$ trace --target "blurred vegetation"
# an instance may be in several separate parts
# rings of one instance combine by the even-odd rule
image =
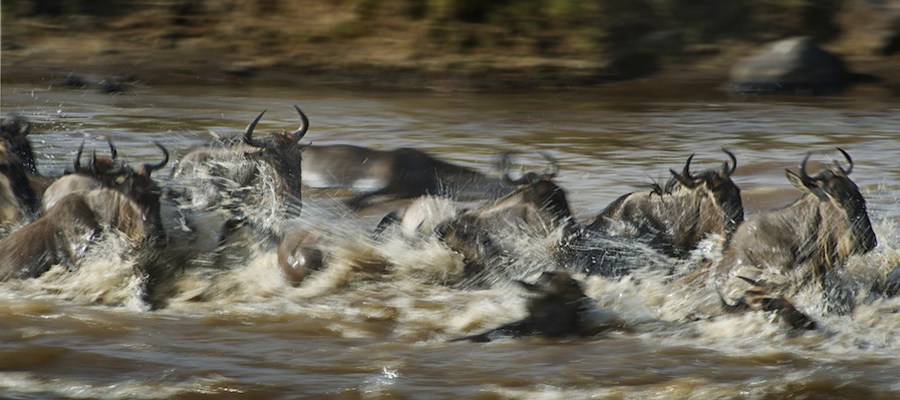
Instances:
[[[827,40],[837,33],[835,16],[847,0],[1,0],[5,27],[12,17],[46,18],[55,23],[87,18],[95,27],[117,17],[143,13],[146,17],[129,25],[165,24],[205,29],[202,34],[220,40],[264,40],[253,49],[270,49],[286,41],[314,43],[346,41],[381,35],[405,40],[411,58],[424,59],[443,56],[524,57],[551,59],[586,60],[605,63],[609,72],[623,77],[645,75],[663,64],[700,54],[698,47],[739,41],[760,42],[795,35],[805,35]],[[315,24],[313,20],[330,22]]]

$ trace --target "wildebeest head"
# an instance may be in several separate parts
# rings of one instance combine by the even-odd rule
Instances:
[[[260,152],[247,154],[251,157],[260,157],[277,170],[277,176],[280,181],[280,190],[292,196],[298,201],[300,200],[301,176],[301,154],[306,146],[300,144],[300,140],[304,137],[309,127],[309,121],[307,117],[298,106],[293,105],[301,119],[301,126],[295,131],[272,131],[268,140],[253,138],[253,130],[265,112],[260,113],[247,127],[243,136],[243,142],[249,146],[261,149]]]
[[[847,160],[849,166],[846,170],[835,160],[833,169],[826,168],[811,176],[807,173],[806,166],[810,154],[806,155],[801,163],[799,175],[786,169],[786,176],[793,185],[805,193],[816,197],[819,201],[820,214],[823,218],[824,230],[820,235],[823,241],[827,236],[837,240],[837,250],[841,256],[846,256],[865,253],[873,249],[878,243],[867,212],[866,203],[856,184],[848,177],[853,169],[853,161],[847,152],[842,149],[837,148]]]
[[[18,156],[0,145],[0,226],[4,226],[8,223],[12,223],[20,220],[24,217],[37,213],[39,204],[38,196],[32,189],[29,183],[26,168]]]
[[[673,193],[679,190],[686,190],[691,192],[699,201],[700,208],[698,225],[723,226],[726,236],[730,235],[743,220],[744,216],[740,190],[731,179],[737,164],[736,158],[732,152],[722,149],[731,159],[731,164],[724,161],[721,168],[707,170],[694,174],[690,170],[690,165],[693,155],[689,157],[680,173],[670,169],[672,177],[666,186],[666,192]]]
[[[93,158],[91,168],[95,175],[101,182],[102,187],[114,190],[133,202],[138,209],[144,225],[144,233],[151,244],[158,244],[165,236],[160,212],[161,206],[160,201],[161,189],[151,177],[152,172],[162,168],[167,164],[169,157],[168,151],[160,143],[154,143],[163,153],[163,159],[156,163],[144,163],[137,171],[126,165],[117,165],[107,169],[106,163],[97,163],[97,157]],[[133,232],[124,232],[128,235]]]
[[[30,133],[31,126],[27,119],[19,115],[14,114],[8,118],[4,119],[0,125],[0,146],[6,149],[16,155],[29,174],[36,175],[37,171],[32,148],[26,136]]]
[[[70,194],[80,192],[88,192],[101,187],[99,176],[116,168],[127,168],[127,164],[120,162],[117,158],[117,150],[109,139],[110,157],[100,156],[93,152],[90,163],[86,166],[82,166],[81,159],[85,143],[83,141],[77,150],[73,165],[73,170],[68,172],[63,176],[57,179],[44,190],[41,200],[42,208],[45,212],[58,203],[61,199]]]
[[[510,177],[508,171],[504,171],[505,179],[519,186],[514,192],[501,199],[494,201],[476,209],[463,212],[453,219],[442,222],[436,229],[437,236],[453,250],[464,256],[466,263],[466,275],[470,277],[505,273],[504,267],[488,267],[509,255],[521,253],[520,249],[510,249],[508,242],[510,237],[545,238],[558,229],[563,229],[563,241],[567,241],[572,231],[573,223],[565,191],[551,180],[557,172],[556,162],[549,155],[544,154],[551,166],[541,174],[526,174],[517,180]],[[556,245],[555,251],[564,248],[563,242]]]
[[[545,152],[539,152],[548,162],[547,168],[539,173],[530,171],[515,179],[509,173],[509,153],[505,153],[501,158],[500,166],[503,174],[503,179],[507,184],[519,186],[517,190],[511,195],[504,198],[525,204],[531,204],[541,210],[548,211],[558,223],[572,216],[564,190],[553,182],[559,170],[558,164],[552,156]]]

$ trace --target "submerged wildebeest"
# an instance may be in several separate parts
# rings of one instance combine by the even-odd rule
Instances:
[[[358,194],[345,202],[350,208],[361,208],[367,200],[378,197],[394,199],[406,199],[429,195],[447,197],[463,201],[491,199],[503,196],[513,191],[516,187],[496,177],[491,177],[474,170],[438,159],[420,150],[409,148],[400,148],[382,151],[353,145],[310,145],[305,151],[302,163],[304,185],[313,188],[342,188],[351,190]]]
[[[295,286],[300,284],[309,273],[323,268],[327,252],[322,247],[322,240],[321,233],[313,230],[299,230],[288,233],[280,243],[277,249],[277,257],[279,266],[282,270],[288,283]]]
[[[450,341],[488,342],[506,337],[541,336],[547,338],[558,338],[576,336],[591,336],[599,333],[600,329],[589,322],[585,315],[592,305],[591,298],[585,295],[579,283],[564,269],[547,272],[543,272],[535,284],[516,281],[532,295],[528,300],[526,305],[528,316],[521,320],[513,322],[480,334],[458,338]]]
[[[651,192],[635,192],[624,195],[615,200],[586,226],[586,230],[614,236],[639,239],[667,255],[682,258],[695,249],[699,242],[711,234],[717,234],[727,239],[743,220],[744,214],[739,189],[730,178],[736,169],[736,157],[730,151],[722,149],[731,158],[731,166],[726,160],[721,168],[694,173],[689,170],[693,154],[688,158],[681,173],[669,169],[672,176],[664,188],[655,183]]]
[[[73,193],[63,198],[42,217],[22,228],[0,242],[0,280],[38,277],[55,265],[75,266],[93,242],[104,232],[118,231],[138,248],[154,248],[163,243],[165,234],[160,216],[160,189],[150,176],[153,171],[163,167],[168,162],[168,153],[164,147],[158,144],[164,155],[163,161],[153,164],[145,164],[137,171],[125,166],[108,170],[94,169],[95,177],[101,181],[101,188],[87,192]]]
[[[825,295],[829,295],[830,278],[851,256],[867,253],[878,244],[867,213],[866,202],[856,184],[848,177],[853,169],[853,161],[847,152],[838,148],[850,165],[846,170],[835,160],[835,169],[826,168],[812,176],[808,175],[806,165],[810,155],[806,155],[800,165],[799,175],[786,169],[786,175],[791,184],[803,192],[803,196],[787,207],[758,214],[744,221],[735,232],[717,267],[699,270],[688,281],[710,273],[729,311],[744,309],[774,311],[792,328],[814,329],[816,325],[812,319],[796,309],[786,297],[810,285],[818,285]]]

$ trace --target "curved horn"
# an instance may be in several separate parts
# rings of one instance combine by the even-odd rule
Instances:
[[[837,168],[844,176],[848,176],[852,171],[854,165],[852,159],[847,152],[842,149],[838,147],[837,150],[841,152],[849,163],[849,168],[845,171],[844,168],[840,166],[840,165],[836,160],[834,163]]]
[[[722,147],[722,151],[728,155],[731,160],[732,164],[730,170],[728,167],[728,161],[723,164],[723,171],[726,175],[730,177],[734,173],[736,169],[737,162],[736,158],[734,154],[728,150]]]
[[[255,127],[267,110],[263,110],[247,127],[244,134],[243,141],[248,145],[255,147],[261,148],[265,148],[266,146],[265,144],[259,141],[252,138],[252,134]]]
[[[81,168],[80,164],[80,160],[82,155],[84,146],[85,145],[85,141],[84,139],[78,148],[74,162],[74,172],[78,172]]]
[[[115,161],[116,160],[118,155],[117,150],[114,145],[111,139],[108,138],[107,140],[111,153],[111,160]]]
[[[164,167],[167,163],[169,159],[169,154],[167,150],[163,145],[158,142],[153,142],[156,146],[162,150],[164,156],[162,161],[152,164],[148,163],[143,165],[143,169],[144,173],[148,176],[154,171]]]
[[[97,163],[97,159],[96,150],[93,150],[92,152],[90,166],[91,164],[91,170],[92,172],[95,176],[100,174],[100,170]]]
[[[297,131],[292,132],[294,141],[299,142],[303,137],[306,133],[309,127],[309,121],[307,117],[295,103],[294,107],[298,113],[301,119],[301,124]]]
[[[557,174],[559,170],[559,166],[555,158],[551,156],[548,152],[542,151],[538,153],[540,153],[544,158],[548,160],[548,166],[543,174],[545,176],[549,178],[554,178]]]
[[[806,166],[807,162],[810,157],[811,153],[808,152],[802,161],[800,165],[800,176],[803,182],[811,182],[814,180],[808,174],[806,170]]]
[[[693,178],[689,170],[691,161],[694,156],[694,154],[692,154],[692,155],[688,157],[682,171],[682,176],[687,179],[691,179]]]

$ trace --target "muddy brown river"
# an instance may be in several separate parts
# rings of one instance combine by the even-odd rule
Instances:
[[[256,245],[254,257],[239,265],[186,272],[180,293],[157,311],[141,303],[131,267],[112,244],[96,248],[75,272],[56,267],[40,278],[0,283],[0,399],[291,399],[302,398],[365,399],[655,399],[900,398],[900,297],[886,298],[866,289],[900,263],[900,99],[866,99],[863,94],[840,97],[730,97],[725,94],[649,96],[570,89],[500,94],[356,91],[322,87],[240,86],[152,87],[116,95],[21,84],[2,85],[2,114],[18,113],[33,121],[31,140],[42,174],[58,174],[71,163],[79,143],[104,152],[106,137],[114,140],[122,157],[133,163],[155,161],[159,156],[153,140],[165,144],[175,158],[218,135],[237,135],[262,109],[268,109],[259,129],[294,128],[299,124],[292,104],[300,105],[312,125],[304,140],[319,144],[349,143],[383,149],[406,145],[490,174],[497,154],[509,149],[540,166],[539,150],[551,153],[561,164],[557,183],[566,189],[573,212],[581,219],[591,218],[618,196],[664,180],[694,152],[694,168],[716,167],[726,160],[721,147],[734,151],[739,164],[733,179],[741,188],[747,216],[786,204],[799,196],[784,176],[784,168],[795,169],[807,151],[821,151],[818,163],[842,158],[833,148],[843,147],[855,160],[852,177],[864,194],[879,245],[872,252],[850,259],[841,274],[853,286],[855,309],[850,314],[833,314],[812,295],[800,294],[794,301],[820,324],[814,332],[790,332],[769,313],[706,313],[717,301],[714,292],[684,285],[666,274],[645,273],[618,278],[576,275],[600,313],[619,327],[593,337],[554,340],[538,338],[506,339],[488,343],[446,342],[510,322],[524,315],[524,292],[511,282],[497,282],[488,289],[465,289],[441,284],[441,277],[453,273],[452,258],[436,245],[373,244],[364,240],[380,217],[400,203],[385,204],[364,212],[335,214],[328,207],[336,193],[305,192],[301,221],[317,221],[351,239],[331,263],[295,288],[284,279],[271,246]],[[383,270],[366,270],[348,262],[366,252],[387,260]],[[518,278],[532,280],[550,265],[538,265]],[[670,261],[689,272],[692,261]],[[164,185],[171,165],[156,177]],[[711,244],[697,251],[721,251]]]

